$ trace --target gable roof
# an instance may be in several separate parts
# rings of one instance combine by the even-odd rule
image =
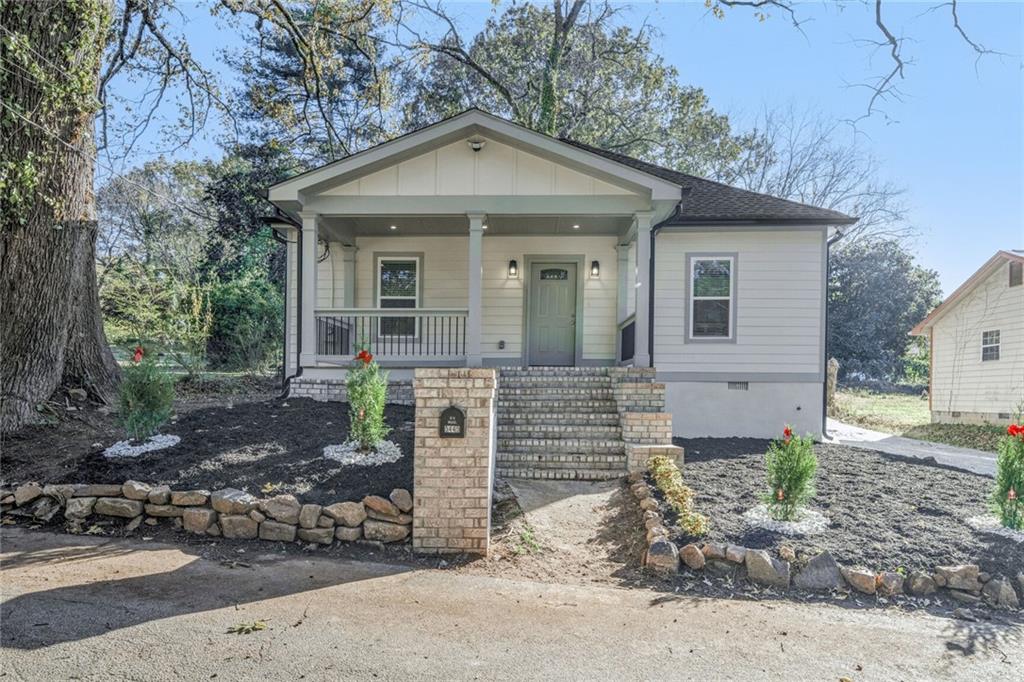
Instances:
[[[1009,262],[1024,263],[1024,254],[1000,250],[984,264],[947,298],[927,315],[922,321],[911,330],[910,334],[916,336],[925,334],[934,324],[960,301],[989,277],[1005,263]]]

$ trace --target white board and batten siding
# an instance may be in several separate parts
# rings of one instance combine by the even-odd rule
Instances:
[[[656,247],[654,360],[660,379],[666,381],[669,409],[673,412],[675,433],[690,436],[764,436],[780,433],[786,423],[801,433],[821,434],[824,325],[825,229],[739,231],[710,228],[706,231],[664,232],[658,235]],[[736,306],[734,340],[696,343],[688,339],[687,328],[689,313],[687,256],[734,256],[735,293],[732,305]]]
[[[932,328],[932,421],[947,422],[983,422],[1006,423],[1024,404],[1024,286],[1009,287],[1009,263],[1004,263],[938,320]],[[999,360],[982,361],[982,334],[987,331],[999,331]]]

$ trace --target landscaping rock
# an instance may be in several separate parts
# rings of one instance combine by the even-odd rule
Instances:
[[[374,511],[387,516],[396,517],[401,513],[397,506],[385,498],[375,495],[365,496],[362,502],[367,511]]]
[[[267,516],[257,510],[251,510],[248,515],[250,518],[258,523],[264,522],[267,518]]]
[[[394,523],[398,523],[404,525],[411,525],[412,521],[412,515],[406,514],[400,514],[396,516],[392,516],[387,514],[383,514],[371,509],[367,509],[366,511],[368,518]]]
[[[142,523],[145,517],[142,513],[132,519],[124,528],[125,533],[131,533],[135,531]]]
[[[973,605],[981,603],[981,597],[966,591],[956,590],[949,590],[949,594],[953,599],[962,603]]]
[[[39,484],[34,482],[19,486],[14,492],[15,504],[20,507],[33,501],[43,494],[43,487]]]
[[[119,497],[122,493],[122,486],[119,484],[87,484],[76,487],[74,497]]]
[[[219,524],[224,538],[245,539],[257,538],[260,524],[246,515],[227,515],[221,514],[219,520]]]
[[[334,532],[333,528],[315,528],[299,528],[297,532],[299,538],[303,541],[326,545],[330,545],[334,539]]]
[[[937,586],[931,575],[923,571],[914,571],[909,576],[906,583],[906,589],[909,594],[917,596],[925,596],[930,595],[936,592]]]
[[[694,544],[688,544],[679,550],[681,560],[690,568],[694,570],[702,570],[706,562],[704,554],[698,546]]]
[[[669,534],[667,530],[664,526],[658,525],[648,529],[646,536],[646,540],[648,544],[652,543],[655,539],[660,537],[667,538]]]
[[[645,566],[658,573],[665,575],[674,574],[678,572],[680,561],[678,549],[674,543],[663,537],[659,537],[649,545],[645,558]]]
[[[936,567],[936,583],[951,589],[967,591],[977,594],[981,589],[981,584],[978,579],[979,569],[977,565],[970,564],[966,565]]]
[[[97,498],[93,497],[85,497],[81,498],[73,498],[67,501],[65,512],[65,518],[72,519],[84,519],[92,514]]]
[[[263,540],[293,542],[296,537],[296,526],[286,523],[267,520],[259,525],[259,537]]]
[[[317,527],[326,528],[333,528],[335,524],[334,519],[326,515],[322,514],[318,517],[317,523]]]
[[[865,594],[875,594],[877,589],[876,576],[873,572],[865,571],[867,570],[842,568],[841,571],[844,578],[851,587],[856,590]]]
[[[649,489],[645,483],[638,483],[633,489],[634,495],[640,500],[652,497]]]
[[[730,562],[737,564],[742,564],[744,563],[747,550],[745,547],[734,545],[727,545],[725,553],[725,559]]]
[[[209,491],[203,490],[192,490],[188,491],[171,491],[171,504],[178,506],[198,506],[206,504],[210,496]]]
[[[983,589],[983,594],[986,600],[992,605],[1004,608],[1019,608],[1020,604],[1019,600],[1010,580],[1006,578],[1001,577],[990,580]]]
[[[793,579],[793,585],[799,589],[817,591],[827,591],[841,589],[844,585],[842,574],[838,565],[828,551],[824,551],[811,559],[807,564]]]
[[[43,495],[53,497],[59,501],[63,505],[69,499],[73,498],[77,486],[70,484],[48,484],[43,487]]]
[[[645,512],[644,519],[644,525],[645,529],[649,529],[655,526],[663,525],[661,516],[655,512],[648,511],[650,512]]]
[[[171,488],[167,485],[153,486],[147,498],[149,503],[159,505],[166,505],[170,503]]]
[[[146,525],[150,526],[154,526],[158,525],[159,521],[160,520],[154,517],[147,517],[144,522]]]
[[[187,531],[199,534],[205,534],[208,528],[216,522],[217,516],[217,512],[212,509],[201,507],[196,507],[185,509],[183,516],[183,526]]]
[[[652,498],[648,497],[640,500],[639,505],[640,509],[646,511],[648,510],[653,511],[658,511],[659,507],[657,501]]]
[[[244,491],[232,488],[228,488],[215,491],[211,494],[211,504],[214,510],[222,514],[239,515],[244,515],[256,508],[258,501],[254,496]]]
[[[351,527],[358,527],[367,517],[366,511],[362,503],[358,502],[341,502],[326,507],[322,510],[324,514],[332,518],[340,525]]]
[[[778,552],[781,559],[785,561],[792,562],[796,561],[796,555],[795,550],[791,547],[787,545],[784,545],[779,548]]]
[[[876,592],[883,595],[890,596],[898,595],[903,593],[904,577],[898,573],[890,571],[884,571],[876,576]]]
[[[954,610],[953,614],[957,619],[964,620],[970,622],[977,622],[978,618],[967,608],[960,607]]]
[[[724,560],[726,556],[726,545],[715,543],[706,543],[702,548],[702,552],[704,555],[705,559],[709,559]]]
[[[206,534],[213,537],[219,537],[221,534],[221,530],[218,524],[215,522],[206,529]]]
[[[145,511],[148,515],[156,517],[181,517],[185,511],[182,508],[167,504],[166,505],[146,504],[145,507]]]
[[[301,505],[294,495],[289,494],[285,494],[266,499],[260,501],[259,505],[260,511],[273,519],[286,524],[297,524],[298,522]]]
[[[354,542],[362,537],[362,531],[361,527],[337,526],[339,527],[334,528],[334,536],[339,540],[350,542]]]
[[[1024,595],[1024,572],[1019,572],[1017,575],[1017,580],[1021,594]]]
[[[300,527],[304,529],[312,529],[317,527],[317,522],[321,514],[322,505],[314,504],[303,504],[300,509],[298,520]]]
[[[413,510],[413,499],[411,494],[407,489],[396,488],[390,493],[389,497],[390,501],[402,512],[407,513]]]
[[[148,484],[136,481],[130,480],[122,484],[121,492],[124,497],[132,500],[147,501],[149,495],[152,491],[152,487]]]
[[[59,513],[61,508],[60,504],[55,498],[44,496],[39,498],[32,504],[31,511],[33,519],[41,523],[49,523]]]
[[[378,540],[387,543],[403,540],[410,535],[410,527],[407,525],[396,524],[377,520],[367,519],[363,524],[363,533],[365,538],[371,540]]]
[[[790,566],[788,562],[774,559],[764,550],[753,550],[747,549],[744,559],[747,570],[747,574],[751,581],[759,584],[786,589],[790,582]]]
[[[119,498],[100,497],[96,501],[94,508],[95,513],[103,515],[127,518],[134,518],[144,512],[144,505],[141,501]]]

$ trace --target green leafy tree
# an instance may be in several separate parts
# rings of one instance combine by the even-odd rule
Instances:
[[[1024,530],[1024,425],[1014,423],[1009,426],[1006,435],[999,441],[995,487],[992,494],[992,504],[1003,526],[1016,530]],[[1017,422],[1021,421],[1018,415]]]
[[[348,371],[346,383],[350,422],[350,439],[358,444],[361,450],[368,451],[375,449],[378,443],[384,439],[390,431],[384,420],[384,413],[387,391],[387,372],[381,370],[367,349],[362,349]]]
[[[817,460],[813,450],[813,438],[795,436],[790,427],[786,425],[783,438],[774,440],[770,444],[765,460],[768,489],[763,498],[772,516],[777,519],[789,521],[795,519],[800,508],[806,504],[815,494],[814,479],[817,468]]]
[[[233,369],[260,371],[279,359],[276,355],[280,349],[284,307],[283,298],[277,286],[267,280],[261,273],[251,271],[230,280],[219,282],[212,287],[211,302],[213,324],[209,338],[209,359],[212,366]]]
[[[150,353],[146,353],[141,361],[133,363],[124,370],[119,399],[119,420],[129,436],[137,440],[149,438],[170,418],[173,409],[174,391],[173,378],[157,366]]]

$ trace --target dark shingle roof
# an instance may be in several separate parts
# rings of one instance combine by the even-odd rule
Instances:
[[[685,190],[679,213],[669,218],[664,224],[669,225],[729,223],[739,222],[790,224],[798,223],[835,225],[856,223],[857,219],[837,211],[820,208],[735,187],[658,166],[621,154],[569,139],[563,138],[564,142],[643,172],[679,185]]]

